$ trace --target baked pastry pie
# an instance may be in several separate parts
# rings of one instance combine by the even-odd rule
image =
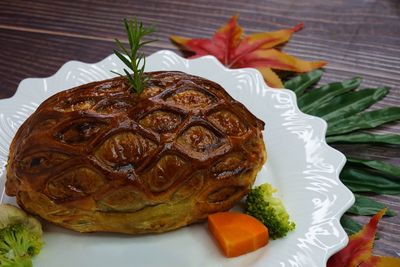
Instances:
[[[40,105],[19,129],[11,144],[7,170],[6,193],[11,196],[16,196],[18,204],[24,209],[58,225],[81,232],[105,231],[135,234],[139,233],[162,232],[174,229],[205,219],[208,214],[229,209],[247,194],[266,158],[266,154],[262,134],[264,123],[251,114],[242,104],[236,101],[219,85],[206,79],[179,72],[151,72],[146,88],[141,95],[133,93],[123,77],[87,84],[55,94]]]

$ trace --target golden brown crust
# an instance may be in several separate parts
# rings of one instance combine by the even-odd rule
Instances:
[[[58,93],[41,104],[37,110],[19,129],[11,144],[7,171],[6,194],[17,197],[18,203],[28,211],[59,225],[81,232],[104,231],[131,233],[164,232],[204,219],[210,213],[229,209],[247,193],[266,158],[262,134],[264,124],[250,113],[243,105],[234,100],[218,85],[202,78],[179,72],[152,72],[147,89],[139,96],[131,92],[123,77],[84,85]]]

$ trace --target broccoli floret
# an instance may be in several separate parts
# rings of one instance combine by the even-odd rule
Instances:
[[[40,222],[34,218],[29,216],[22,210],[14,206],[7,204],[0,204],[0,266],[5,267],[32,267],[32,257],[38,254],[43,244],[41,240],[42,238],[42,230]]]
[[[274,197],[271,195],[277,190],[267,183],[265,183],[252,189],[251,189],[246,199],[246,213],[258,219],[268,228],[270,237],[274,239],[280,238],[286,236],[287,233],[295,229],[295,223],[289,220],[289,216],[281,200]]]

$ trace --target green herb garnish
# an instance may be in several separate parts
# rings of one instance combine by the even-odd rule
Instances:
[[[125,76],[130,84],[133,91],[139,94],[144,90],[148,78],[144,71],[146,61],[145,60],[145,55],[138,52],[141,47],[156,40],[151,40],[145,41],[141,40],[146,36],[156,31],[154,25],[147,28],[143,26],[142,22],[138,22],[135,18],[133,21],[131,20],[124,19],[124,23],[128,37],[129,44],[129,48],[125,48],[125,46],[117,39],[115,39],[117,45],[120,50],[114,50],[114,52],[118,57],[129,69],[133,71],[133,74],[129,73],[127,69],[123,69],[125,74],[121,74],[113,71],[112,72],[117,74],[121,76]]]

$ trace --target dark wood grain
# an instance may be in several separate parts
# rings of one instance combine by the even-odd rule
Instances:
[[[234,14],[240,13],[240,23],[248,33],[291,27],[302,21],[306,23],[305,29],[295,35],[290,43],[285,47],[285,51],[303,58],[311,60],[323,59],[329,62],[321,83],[334,81],[356,76],[363,76],[363,87],[374,87],[385,84],[392,88],[390,93],[384,100],[372,107],[400,106],[400,2],[396,0],[358,0],[346,1],[342,0],[322,1],[313,0],[293,1],[286,0],[214,1],[208,0],[186,1],[181,0],[121,1],[52,1],[46,0],[26,1],[2,0],[0,6],[0,97],[4,98],[12,96],[21,80],[28,77],[46,77],[56,72],[64,62],[75,59],[86,62],[97,62],[112,52],[115,37],[125,39],[121,23],[123,18],[136,16],[146,24],[154,23],[159,26],[155,36],[159,41],[146,48],[145,52],[149,54],[160,49],[177,49],[168,41],[168,36],[175,34],[190,37],[208,37]],[[375,246],[375,254],[400,257],[400,215],[390,218],[384,218],[379,226],[380,237]],[[338,148],[349,153],[383,159],[400,164],[400,150],[368,146],[352,147],[342,146]],[[400,211],[400,196],[373,196],[395,210]],[[377,132],[400,133],[400,123],[396,122],[379,128]],[[367,222],[368,218],[359,216],[356,220],[363,223]]]

